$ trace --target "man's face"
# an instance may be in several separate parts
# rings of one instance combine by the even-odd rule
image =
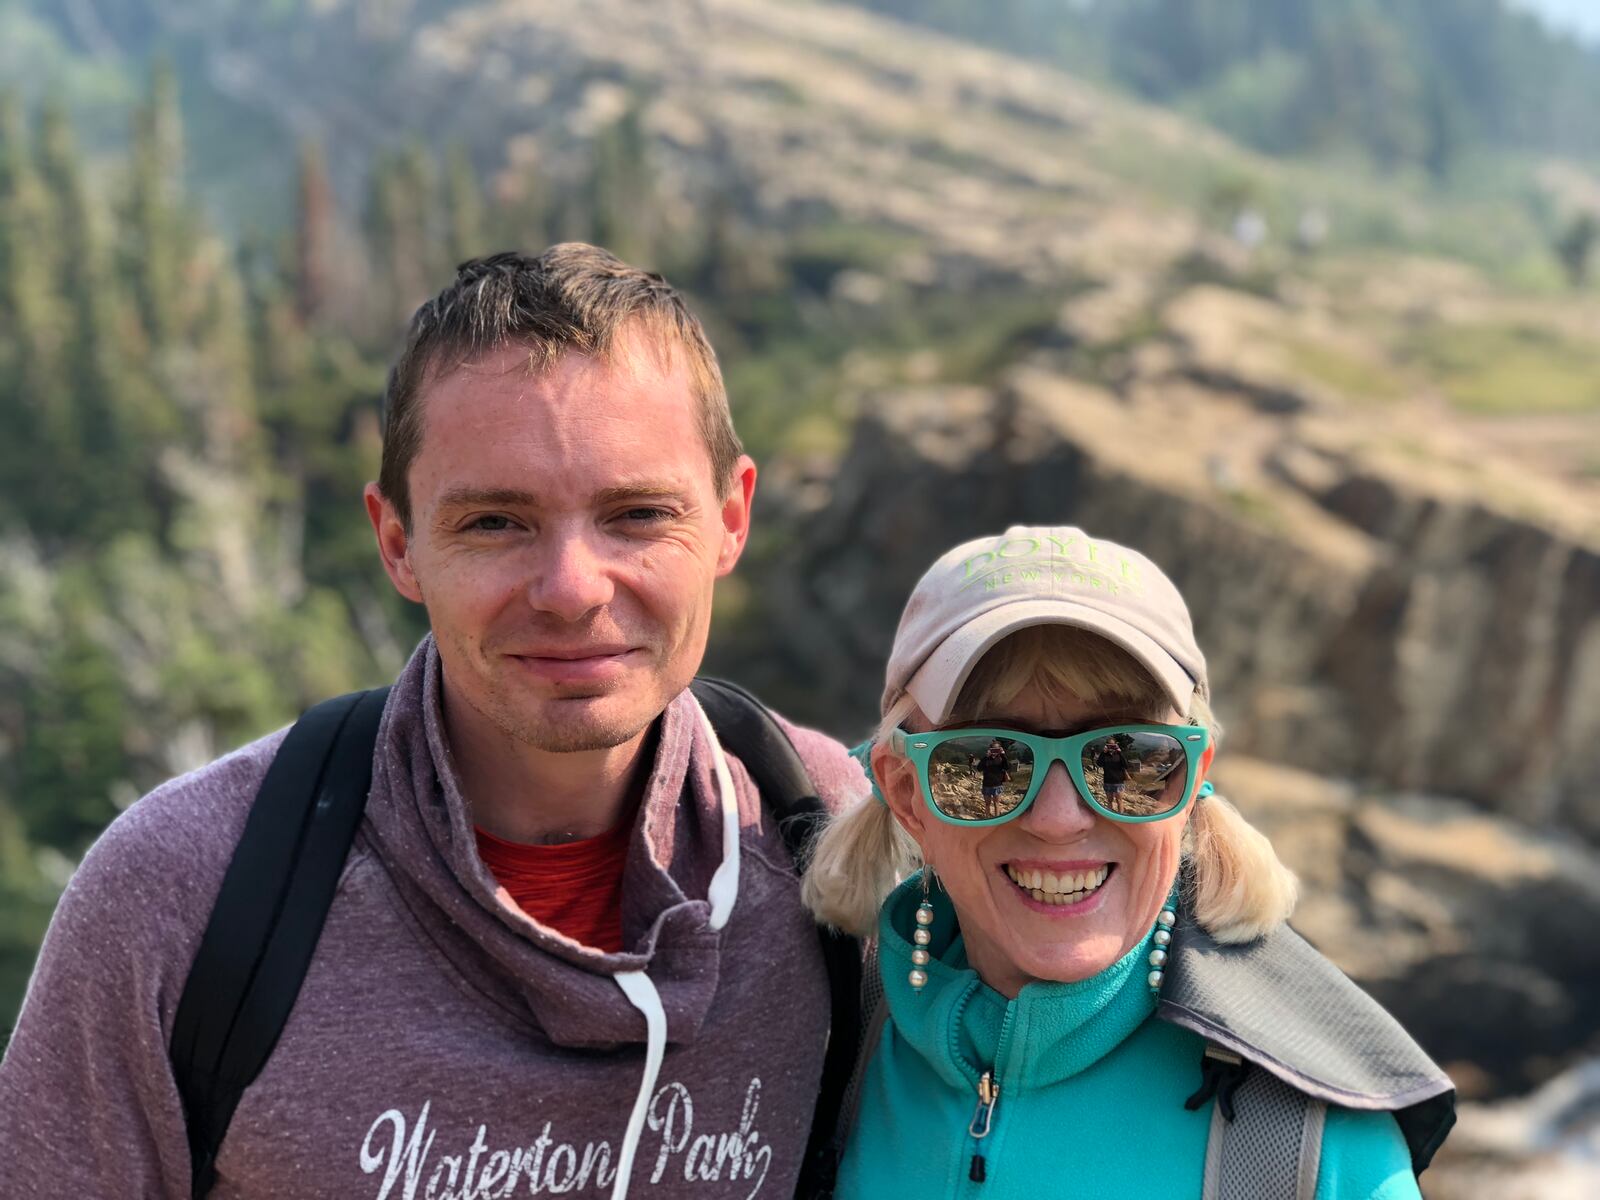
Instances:
[[[430,381],[421,394],[423,435],[408,475],[413,521],[409,538],[389,503],[369,485],[367,503],[392,580],[401,593],[425,604],[443,663],[447,705],[466,704],[507,737],[538,750],[561,752],[618,747],[643,732],[694,675],[704,655],[714,580],[732,570],[745,541],[756,468],[742,458],[726,496],[712,471],[683,354],[668,371],[646,347],[623,344],[613,364],[570,352],[542,374],[530,374],[526,349],[510,347]]]

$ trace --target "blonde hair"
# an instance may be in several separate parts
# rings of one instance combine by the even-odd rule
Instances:
[[[1007,637],[981,659],[962,688],[951,721],[970,720],[1008,704],[1026,690],[1033,689],[1047,704],[1079,701],[1160,713],[1170,711],[1170,697],[1128,652],[1096,634],[1066,626],[1032,626]],[[1195,800],[1184,837],[1184,858],[1190,869],[1190,908],[1197,922],[1220,943],[1251,941],[1288,919],[1295,903],[1299,881],[1278,857],[1270,842],[1219,794]],[[819,920],[862,937],[874,934],[879,907],[894,885],[922,863],[918,848],[884,803],[870,793],[830,822],[821,835],[802,883],[802,898]],[[925,717],[908,695],[901,695],[885,712],[874,741],[884,744],[896,727]],[[1189,721],[1209,728],[1215,745],[1223,733],[1206,700],[1197,692],[1191,703]]]

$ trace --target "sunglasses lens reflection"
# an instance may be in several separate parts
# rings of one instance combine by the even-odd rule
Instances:
[[[1084,777],[1095,800],[1111,814],[1129,817],[1154,817],[1172,812],[1183,802],[1187,789],[1188,775],[1187,756],[1181,743],[1169,734],[1146,731],[1114,734],[1089,742],[1084,747],[1081,760]]]
[[[1027,745],[1007,738],[984,735],[949,739],[933,749],[928,766],[928,783],[933,804],[946,816],[960,821],[980,821],[1006,816],[1016,810],[1028,793],[1034,769],[1033,753]]]

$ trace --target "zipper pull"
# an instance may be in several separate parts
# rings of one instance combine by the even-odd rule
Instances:
[[[985,1070],[977,1085],[978,1103],[968,1129],[970,1136],[979,1141],[988,1136],[992,1129],[994,1114],[999,1099],[1000,1089],[991,1072]],[[980,1149],[973,1154],[969,1170],[969,1179],[977,1184],[986,1181],[986,1160]]]

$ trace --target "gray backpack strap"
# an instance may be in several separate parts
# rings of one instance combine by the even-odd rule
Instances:
[[[1202,1200],[1314,1200],[1327,1105],[1290,1086],[1265,1070],[1249,1070],[1234,1092],[1231,1121],[1225,1113],[1226,1104],[1214,1102],[1204,1168]],[[1211,1044],[1207,1052],[1237,1060],[1232,1051]]]
[[[1313,1099],[1346,1108],[1392,1112],[1410,1149],[1414,1173],[1422,1173],[1454,1122],[1454,1084],[1392,1017],[1286,925],[1241,946],[1218,944],[1186,914],[1181,914],[1170,950],[1157,1017],[1191,1030],[1213,1044],[1228,1048],[1252,1064],[1250,1076],[1271,1075]]]
[[[889,1013],[878,965],[877,940],[873,939],[865,944],[861,994],[861,1007],[863,1030],[854,1068],[840,1107],[836,1132],[836,1144],[841,1151],[854,1127],[867,1066],[880,1041]]]

